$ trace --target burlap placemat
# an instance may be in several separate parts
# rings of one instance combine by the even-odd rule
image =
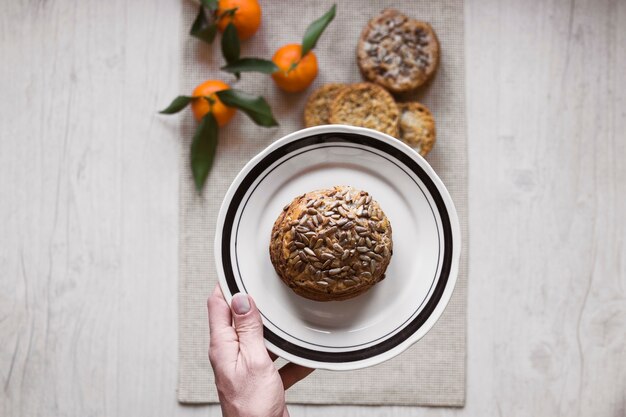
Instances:
[[[367,2],[352,0],[338,2],[337,17],[323,35],[316,49],[320,71],[313,87],[307,93],[286,94],[276,88],[269,76],[247,73],[238,81],[217,69],[223,64],[218,41],[210,47],[187,35],[198,9],[194,3],[183,0],[182,40],[184,44],[180,88],[180,94],[189,94],[195,85],[207,79],[222,79],[243,90],[265,96],[281,126],[269,129],[256,126],[241,113],[225,128],[220,130],[216,159],[202,197],[196,193],[190,172],[188,152],[195,125],[189,111],[183,116],[181,134],[183,145],[180,187],[180,272],[179,303],[180,311],[178,400],[184,403],[210,403],[218,401],[212,371],[207,357],[208,339],[206,300],[216,282],[213,247],[216,216],[225,193],[233,178],[248,160],[276,139],[303,127],[302,110],[309,92],[326,82],[356,82],[361,80],[355,57],[356,43],[362,28],[370,18],[386,7],[393,6],[410,16],[430,22],[438,34],[442,50],[440,66],[434,81],[413,97],[429,106],[436,118],[438,142],[428,159],[449,189],[458,211],[463,237],[463,251],[456,289],[445,312],[433,329],[424,338],[398,357],[373,368],[348,372],[317,371],[288,391],[288,401],[296,403],[334,404],[373,404],[463,406],[465,399],[465,374],[467,261],[467,153],[464,87],[464,58],[463,1]],[[242,46],[242,55],[270,58],[280,45],[299,42],[307,25],[331,7],[332,1],[303,1],[274,0],[262,1],[263,13],[261,30]]]

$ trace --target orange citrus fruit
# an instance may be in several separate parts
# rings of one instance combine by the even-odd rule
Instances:
[[[301,57],[302,47],[298,44],[288,44],[278,49],[271,60],[277,65],[280,70],[272,74],[272,77],[278,86],[285,91],[290,92],[299,92],[304,90],[311,85],[318,73],[318,68],[316,56],[312,51],[308,52],[304,57]]]
[[[240,40],[245,40],[254,35],[260,26],[261,20],[261,8],[257,0],[219,0],[217,12],[218,20],[218,28],[222,33],[228,24],[232,22],[236,28]]]
[[[197,121],[201,121],[202,119],[207,113],[212,112],[219,126],[221,127],[227,124],[236,113],[236,109],[228,106],[224,105],[214,93],[218,91],[230,89],[230,85],[218,80],[208,80],[197,86],[194,90],[192,96],[195,97],[209,97],[211,100],[203,99],[194,99],[191,104],[192,110]]]

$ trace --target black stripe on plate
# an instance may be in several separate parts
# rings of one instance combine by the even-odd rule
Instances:
[[[452,252],[453,248],[452,233],[449,216],[445,203],[437,187],[421,166],[405,153],[385,142],[366,136],[350,133],[329,133],[313,135],[293,141],[273,151],[255,165],[245,177],[235,192],[228,208],[225,218],[221,245],[222,255],[222,264],[229,291],[233,294],[241,291],[236,283],[231,261],[230,244],[236,212],[247,191],[254,182],[268,167],[281,158],[304,147],[325,143],[354,143],[377,149],[392,156],[401,162],[419,177],[431,195],[441,218],[444,243],[443,261],[439,279],[430,299],[417,317],[394,336],[370,347],[346,352],[329,352],[313,350],[299,346],[281,338],[264,326],[264,337],[277,347],[296,356],[319,362],[350,362],[364,360],[378,355],[394,348],[402,343],[418,330],[429,318],[441,299],[448,281],[452,262]]]

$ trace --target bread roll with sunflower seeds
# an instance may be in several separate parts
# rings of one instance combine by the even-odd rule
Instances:
[[[335,301],[349,299],[364,293],[385,277],[385,272],[391,259],[393,249],[391,224],[379,205],[367,192],[344,186],[336,186],[329,189],[316,190],[299,196],[284,208],[273,226],[269,249],[271,261],[281,280],[300,296],[317,301]]]

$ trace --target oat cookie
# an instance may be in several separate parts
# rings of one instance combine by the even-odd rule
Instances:
[[[425,83],[435,73],[439,59],[439,43],[435,33],[428,23],[409,18],[395,9],[386,9],[378,16],[370,20],[367,26],[363,30],[357,48],[357,61],[363,75],[367,80],[377,83],[395,93],[411,91]]]
[[[377,130],[395,137],[397,136],[397,124],[399,116],[399,110],[392,96],[383,88],[375,84],[369,83],[357,83],[349,86],[342,90],[331,104],[330,117],[331,124],[344,124],[369,128]]]
[[[330,83],[322,86],[315,90],[309,97],[306,104],[304,112],[304,117],[305,127],[309,127],[328,124],[330,123],[329,119],[330,115],[330,106],[332,102],[341,90],[345,88],[346,84],[334,83]]]
[[[385,272],[392,256],[392,232],[390,223],[378,204],[367,192],[344,186],[336,186],[332,188],[309,192],[296,198],[284,208],[273,226],[269,249],[271,261],[281,280],[300,296],[317,301],[333,301],[349,299],[364,293],[385,277]]]
[[[399,103],[400,113],[399,126],[399,138],[417,151],[424,157],[430,152],[436,140],[436,132],[434,119],[428,108],[422,104],[417,102],[410,102],[406,103]]]

